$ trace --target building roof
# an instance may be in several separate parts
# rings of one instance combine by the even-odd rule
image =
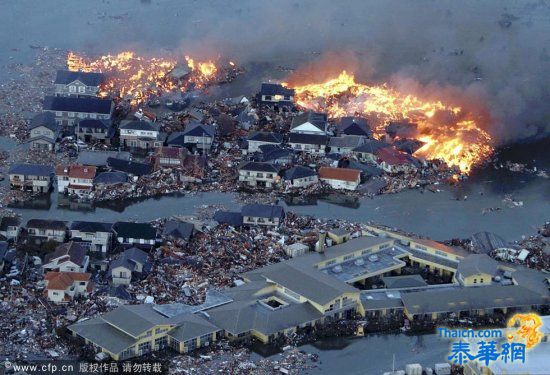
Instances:
[[[74,71],[62,70],[57,70],[56,78],[55,79],[54,84],[62,84],[66,85],[71,83],[75,81],[79,81],[88,86],[98,86],[105,81],[105,76],[103,73],[91,72]]]
[[[8,174],[12,174],[32,176],[52,176],[54,173],[54,168],[51,166],[36,164],[15,164],[10,167]]]
[[[360,178],[360,171],[355,169],[341,168],[321,167],[319,170],[319,177],[322,179],[329,179],[345,181],[354,182],[358,181]]]
[[[261,88],[260,94],[263,95],[268,95],[275,96],[273,95],[290,96],[294,96],[295,93],[293,89],[290,89],[283,86],[279,84],[267,83],[262,83]]]
[[[181,146],[181,147],[185,146],[184,133],[182,132],[172,132],[167,138],[167,144],[170,145],[174,145]]]
[[[102,172],[97,175],[94,179],[93,183],[95,184],[114,185],[112,184],[124,183],[128,182],[128,177],[127,173],[118,171],[111,171],[109,172]]]
[[[303,124],[308,122],[314,126],[321,131],[325,131],[326,129],[328,118],[326,113],[322,113],[310,111],[300,114],[295,116],[292,120],[291,129],[298,127]]]
[[[114,260],[110,262],[108,271],[108,275],[111,276],[113,269],[123,266],[132,272],[136,269],[135,268],[136,264],[141,264],[146,272],[149,268],[148,254],[142,250],[135,247],[131,247],[123,252],[121,256]]]
[[[31,120],[29,124],[29,130],[42,126],[46,127],[54,132],[56,132],[60,129],[60,125],[57,124],[54,113],[49,112],[43,112],[34,116]]]
[[[6,216],[5,216],[0,218],[0,229],[1,231],[5,231],[7,230],[9,226],[19,226],[20,224],[20,220],[18,217]]]
[[[390,165],[398,165],[411,164],[411,162],[407,156],[407,155],[397,150],[392,147],[379,148],[375,153],[379,161],[384,162]]]
[[[136,239],[141,239],[154,240],[157,238],[156,229],[148,223],[122,222],[117,222],[113,225],[113,229],[117,235],[117,237],[131,238]]]
[[[266,150],[263,146],[270,146],[268,145],[263,145],[259,147],[262,152],[262,160],[265,162],[274,162],[281,161],[285,162],[290,159],[292,159],[294,155],[294,151],[292,149],[282,148],[278,147]]]
[[[239,170],[245,170],[263,172],[270,172],[275,173],[275,174],[279,172],[279,169],[274,165],[269,163],[251,162],[244,162],[239,168]]]
[[[176,220],[168,220],[165,224],[164,229],[162,235],[166,237],[171,237],[181,239],[188,241],[191,237],[193,233],[194,229],[194,225],[192,223],[184,222]]]
[[[337,125],[338,133],[341,134],[354,135],[370,137],[372,134],[367,119],[359,117],[343,117],[339,119]]]
[[[112,228],[113,224],[111,223],[100,222],[84,221],[73,221],[70,227],[70,230],[75,230],[83,232],[93,233],[100,232],[110,232]]]
[[[382,276],[382,280],[388,289],[397,289],[404,288],[419,287],[428,285],[424,279],[419,275],[404,275],[400,276]]]
[[[57,165],[55,169],[56,176],[67,176],[71,178],[86,179],[90,179],[90,180],[94,178],[96,174],[96,167],[92,166],[86,166],[74,164],[75,165]]]
[[[78,243],[71,240],[70,242],[62,244],[56,247],[55,251],[46,255],[44,259],[44,263],[48,263],[53,260],[65,257],[72,262],[77,265],[82,266],[85,260],[87,252],[85,248]]]
[[[279,218],[283,218],[285,213],[283,207],[276,205],[254,204],[249,204],[244,206],[243,205],[241,212],[242,216],[252,217],[273,218],[271,219]]]
[[[149,174],[152,172],[152,166],[149,164],[126,160],[110,157],[107,160],[108,167],[114,170],[124,172],[133,175],[137,176],[141,176]]]
[[[212,138],[215,134],[215,128],[211,125],[202,124],[198,122],[193,121],[188,124],[185,128],[183,132],[183,136],[191,136],[202,137],[206,136]]]
[[[286,180],[291,180],[304,178],[308,177],[315,176],[317,175],[316,171],[310,168],[302,166],[296,166],[294,167],[286,170],[285,169],[283,178]]]
[[[160,126],[158,124],[151,122],[147,121],[135,120],[132,120],[128,121],[123,121],[120,126],[120,129],[131,130],[150,131],[154,131],[158,132],[160,130]]]
[[[173,324],[170,320],[159,313],[155,311],[152,304],[143,304],[139,305],[123,305],[101,316],[104,321],[132,336],[136,337],[159,324]]]
[[[77,163],[83,165],[90,165],[98,167],[102,167],[107,166],[107,160],[112,157],[117,159],[129,161],[131,158],[131,154],[126,151],[100,151],[84,150],[79,153],[77,160]]]
[[[289,138],[289,143],[303,144],[322,145],[326,145],[328,140],[327,136],[319,134],[312,134],[294,133],[290,133]]]
[[[184,157],[186,153],[185,149],[178,147],[162,146],[157,148],[155,152],[155,156],[163,157],[168,158],[173,158],[180,159]]]
[[[501,237],[493,233],[484,231],[473,234],[471,238],[472,245],[477,252],[487,254],[497,249],[502,248],[507,248],[511,246]]]
[[[457,273],[464,277],[468,277],[474,275],[482,273],[491,275],[491,276],[495,275],[499,267],[499,263],[485,254],[473,254],[466,257],[459,262],[457,269]]]
[[[47,229],[60,230],[67,230],[66,223],[67,222],[55,220],[39,219],[31,219],[27,221],[26,227],[29,228]]]
[[[528,289],[518,285],[503,286],[501,285],[486,285],[488,286],[472,287],[452,288],[443,290],[431,289],[415,292],[401,292],[401,297],[405,307],[410,314],[425,314],[437,312],[454,312],[471,310],[538,305],[548,303],[548,296],[544,297]]]
[[[256,141],[274,143],[278,144],[282,143],[283,139],[283,135],[279,133],[267,132],[255,132],[247,138],[250,141]]]
[[[50,271],[45,274],[44,280],[48,281],[46,288],[48,290],[65,290],[73,285],[74,281],[90,281],[91,275],[90,273],[70,272],[64,272]]]
[[[78,126],[79,128],[88,129],[100,129],[109,130],[111,127],[112,123],[110,120],[100,119],[82,119],[78,122]],[[51,115],[51,112],[47,112],[50,113]]]
[[[362,144],[364,140],[364,136],[352,135],[344,135],[337,137],[331,137],[329,140],[329,147],[334,148],[353,148],[357,147]]]
[[[367,139],[363,144],[353,149],[354,152],[363,153],[369,153],[373,154],[378,150],[382,148],[388,147],[389,145],[388,143],[373,139]]]
[[[85,338],[91,342],[106,349],[112,353],[118,353],[135,344],[135,339],[131,336],[116,328],[112,325],[108,323],[100,317],[78,322],[67,327],[72,331]]]
[[[109,99],[101,99],[93,97],[68,97],[46,96],[44,100],[43,109],[51,111],[61,111],[83,113],[89,113],[110,114],[111,112],[113,102]]]
[[[221,211],[216,211],[213,217],[213,219],[219,223],[220,224],[226,224],[231,226],[236,227],[242,226],[243,222],[242,213],[238,212]]]
[[[465,257],[473,254],[459,247],[448,246],[444,244],[430,239],[416,238],[411,238],[410,241],[411,243],[415,243],[441,251],[461,257]]]
[[[180,342],[184,342],[191,339],[215,332],[221,329],[211,323],[205,318],[197,314],[186,314],[178,322],[178,327],[177,327],[168,333],[169,336],[179,341]]]

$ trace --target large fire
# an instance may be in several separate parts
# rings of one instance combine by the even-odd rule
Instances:
[[[460,107],[446,104],[441,101],[425,101],[413,95],[401,93],[385,85],[371,86],[355,82],[355,76],[344,71],[336,77],[321,83],[314,83],[302,85],[290,85],[295,91],[295,103],[304,108],[319,111],[326,111],[331,118],[346,116],[365,116],[373,121],[375,137],[381,137],[385,132],[385,128],[390,122],[397,121],[414,123],[417,127],[415,139],[425,142],[413,155],[427,159],[442,159],[450,166],[458,167],[462,173],[468,174],[474,164],[487,158],[492,151],[490,135],[478,126],[475,119]],[[440,122],[441,114],[446,114],[451,120],[442,125]]]
[[[178,62],[176,58],[143,57],[129,51],[125,51],[114,55],[106,55],[96,59],[91,59],[73,52],[69,52],[67,60],[68,69],[72,71],[98,72],[105,73],[108,77],[107,83],[101,89],[100,96],[106,96],[114,93],[121,98],[129,99],[132,104],[140,104],[153,95],[159,95],[176,90],[186,91],[191,85],[195,88],[201,88],[216,80],[217,66],[213,61],[198,62],[185,55],[185,59],[190,73],[185,74],[185,80],[181,81],[168,75],[178,67]]]

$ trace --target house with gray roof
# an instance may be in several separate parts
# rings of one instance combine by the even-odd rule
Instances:
[[[120,143],[131,151],[138,151],[143,152],[163,145],[166,138],[166,134],[161,132],[158,124],[149,121],[135,120],[124,120],[119,127],[120,131]]]
[[[99,93],[100,87],[106,80],[106,76],[102,73],[77,71],[59,70],[58,69],[54,83],[55,93],[56,96],[76,96],[74,97],[90,96],[95,97]]]
[[[291,133],[305,134],[322,135],[327,135],[328,117],[326,113],[321,113],[312,111],[308,111],[293,117],[290,130]]]
[[[151,224],[147,223],[125,222],[116,222],[113,226],[113,230],[115,237],[119,244],[126,247],[132,247],[134,246],[146,249],[151,249],[156,244],[157,236],[157,231]]]
[[[111,249],[113,238],[112,228],[113,224],[111,223],[84,221],[73,221],[70,227],[70,235],[72,240],[87,248],[89,251],[98,253],[104,256]]]
[[[188,242],[191,238],[195,232],[195,226],[191,223],[181,221],[177,220],[167,220],[162,233],[162,237],[167,239]]]
[[[336,137],[331,137],[328,144],[331,153],[342,154],[350,154],[354,149],[358,147],[364,143],[366,138],[364,136],[352,135],[343,135]]]
[[[316,171],[310,168],[303,166],[296,166],[289,169],[285,170],[283,176],[283,180],[287,186],[295,188],[301,188],[316,184],[318,181],[318,177]]]
[[[73,97],[51,96],[46,96],[44,100],[43,107],[44,111],[54,113],[56,121],[60,125],[73,127],[79,121],[83,119],[91,119],[110,120],[114,109],[114,102],[110,99],[102,99],[95,97],[88,96],[84,97]]]
[[[25,229],[28,236],[34,243],[39,244],[43,242],[48,240],[52,240],[60,243],[64,242],[67,235],[67,227],[66,222],[57,220],[37,219],[31,219],[27,221]]]
[[[151,268],[151,264],[148,258],[148,254],[140,249],[133,247],[124,251],[120,257],[110,262],[107,274],[114,286],[121,285],[129,285],[133,277],[134,278],[139,278],[150,272]]]
[[[32,118],[29,124],[29,131],[30,133],[28,143],[29,141],[31,149],[54,151],[56,143],[59,139],[61,134],[61,126],[57,124],[54,113],[49,112],[43,112],[38,114]]]
[[[248,152],[252,153],[260,151],[260,146],[268,144],[271,145],[281,145],[283,141],[283,135],[279,133],[265,132],[256,132],[252,134],[247,138],[248,144]]]
[[[62,244],[56,247],[55,251],[46,255],[42,266],[44,270],[48,271],[69,272],[79,272],[81,273],[86,272],[89,264],[89,256],[85,254],[87,253],[86,248],[82,246],[78,243],[71,240],[70,242]]]
[[[385,142],[374,139],[367,139],[360,145],[354,148],[351,153],[356,156],[359,160],[364,161],[370,162],[376,165],[377,159],[377,151],[381,149],[389,146],[389,144]]]
[[[317,154],[325,154],[326,148],[328,141],[328,137],[323,134],[297,133],[291,133],[289,137],[289,144],[292,149],[298,152],[312,153]]]
[[[82,165],[94,166],[97,167],[104,168],[108,166],[107,160],[110,158],[114,158],[127,161],[130,161],[131,157],[130,153],[126,151],[112,151],[104,150],[100,151],[86,150],[82,150],[79,154],[76,163]]]
[[[258,226],[279,227],[283,223],[285,215],[283,207],[275,205],[255,204],[249,204],[242,207],[241,214],[243,218],[243,224],[246,225]]]
[[[32,191],[32,192],[45,193],[49,192],[51,188],[54,174],[54,168],[51,166],[36,164],[16,164],[11,166],[8,172],[10,183],[10,188],[15,190]]]
[[[90,119],[83,119],[78,122],[75,129],[75,134],[77,138],[81,141],[89,144],[96,143],[109,145],[115,133],[115,130],[112,124],[112,120]]]
[[[368,138],[372,138],[372,132],[368,123],[367,119],[359,117],[348,117],[342,117],[338,120],[337,125],[337,133],[340,135],[353,135],[360,136]]]
[[[267,83],[262,83],[259,95],[259,98],[262,103],[269,104],[292,105],[295,93],[294,90],[283,86],[281,84]]]
[[[238,181],[244,184],[252,187],[269,188],[273,187],[279,180],[279,168],[271,163],[251,162],[244,161],[238,168]]]

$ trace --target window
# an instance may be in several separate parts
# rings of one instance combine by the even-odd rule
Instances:
[[[76,86],[72,85],[70,85],[69,88],[69,92],[74,93],[76,92]]]
[[[264,96],[265,100],[272,100],[272,99],[271,95],[266,95]]]
[[[482,278],[480,278],[480,283],[483,283],[484,281],[484,279]]]
[[[80,286],[85,286],[86,284],[86,282],[84,281],[82,281],[80,282],[79,283]]]
[[[57,117],[61,117],[62,116],[62,112],[60,111],[56,111],[55,113]]]
[[[73,112],[68,112],[68,117],[74,117],[75,115],[75,113]]]
[[[81,93],[85,93],[85,87],[83,86],[79,86],[78,88],[78,92]]]
[[[477,279],[476,277],[473,281],[474,285],[475,284],[477,283]]]

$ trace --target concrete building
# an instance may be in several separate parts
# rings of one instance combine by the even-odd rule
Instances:
[[[29,191],[41,193],[46,193],[50,191],[54,174],[54,168],[46,165],[32,164],[16,164],[11,166],[8,172],[11,189]]]
[[[321,167],[319,170],[319,179],[329,185],[335,189],[356,190],[359,185],[361,181],[360,174],[359,170],[344,168],[339,168]]]

